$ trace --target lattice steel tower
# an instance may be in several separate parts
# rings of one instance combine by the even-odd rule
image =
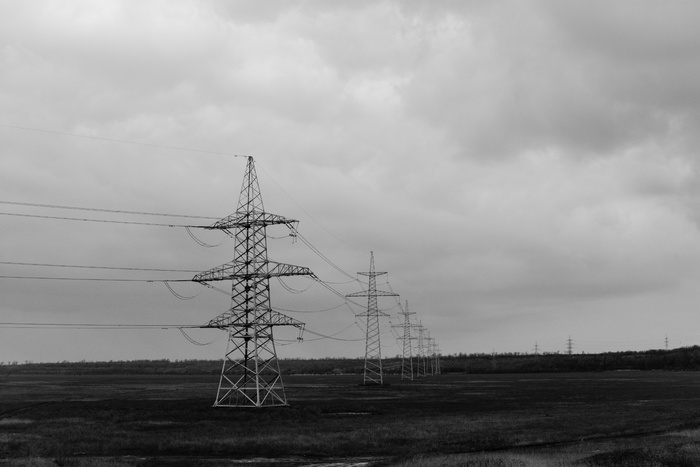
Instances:
[[[413,380],[412,353],[411,338],[411,330],[412,326],[410,322],[410,315],[415,314],[415,312],[409,312],[409,308],[408,299],[405,302],[405,309],[399,312],[399,314],[404,316],[403,329],[403,335],[402,342],[403,340],[402,368],[401,379]]]
[[[247,157],[247,166],[236,212],[207,228],[214,230],[221,230],[233,238],[235,245],[233,261],[195,275],[192,280],[209,286],[208,281],[232,280],[231,308],[202,327],[222,329],[228,332],[228,345],[223,364],[217,396],[214,407],[265,407],[287,405],[273,337],[273,327],[282,325],[298,327],[302,333],[305,324],[271,309],[269,278],[278,276],[313,275],[308,268],[269,261],[267,255],[267,240],[266,227],[270,225],[286,225],[294,235],[297,221],[265,212],[252,157]]]
[[[389,316],[378,309],[378,304],[377,297],[382,296],[399,296],[399,294],[377,290],[376,287],[376,277],[380,275],[387,274],[387,272],[375,272],[374,257],[371,251],[370,264],[370,270],[367,272],[359,272],[357,273],[368,277],[368,290],[347,295],[345,297],[368,297],[368,306],[366,312],[357,316],[367,318],[366,325],[366,346],[363,384],[383,384],[383,379],[381,355],[380,328],[379,326],[380,316]]]
[[[427,333],[427,329],[419,322],[418,326],[416,326],[418,333],[417,360],[416,376],[419,377],[423,376],[423,377],[427,376],[426,366],[425,335]]]

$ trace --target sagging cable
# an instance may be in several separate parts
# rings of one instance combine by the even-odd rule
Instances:
[[[177,298],[181,300],[190,300],[198,296],[200,294],[198,293],[193,296],[189,296],[191,297],[184,296],[178,293],[169,285],[168,281],[163,281],[163,282],[170,292]]]
[[[279,276],[277,278],[279,282],[283,287],[284,289],[293,294],[300,294],[309,290],[309,288],[313,285],[312,281],[309,286],[306,288],[302,290],[295,289],[286,284]]]
[[[178,328],[182,335],[191,343],[195,345],[202,346],[210,345],[220,339],[221,337],[224,333],[222,332],[211,341],[206,343],[201,343],[195,340],[188,335],[184,330],[182,327]]]
[[[185,226],[185,228],[190,237],[198,244],[203,247],[210,248],[218,247],[224,243],[226,239],[226,236],[220,243],[213,245],[215,244],[209,244],[201,240],[194,235],[191,230],[191,227],[196,227],[194,226]]]

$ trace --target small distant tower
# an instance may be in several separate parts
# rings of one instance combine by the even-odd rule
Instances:
[[[399,312],[399,314],[404,316],[402,344],[403,349],[402,360],[402,368],[401,379],[413,380],[412,353],[411,338],[411,330],[410,315],[415,314],[415,312],[409,312],[409,308],[408,299],[405,302],[405,309]]]
[[[303,330],[304,324],[272,309],[270,297],[269,277],[300,275],[314,275],[308,268],[269,261],[267,255],[267,242],[266,227],[270,225],[286,225],[293,234],[297,221],[265,212],[252,157],[248,157],[247,168],[239,198],[237,211],[207,228],[214,230],[220,230],[234,238],[234,256],[232,261],[194,276],[192,280],[206,285],[210,281],[232,280],[231,308],[202,327],[222,329],[228,332],[228,344],[214,407],[266,407],[287,405],[272,331],[274,326],[293,326]]]
[[[440,353],[440,349],[438,345],[436,344],[434,348],[435,352],[435,360],[436,374],[441,374]]]
[[[438,374],[437,363],[437,350],[436,352],[437,345],[434,338],[430,337],[428,339],[429,345],[429,349],[430,365],[431,375],[435,375]]]
[[[425,348],[426,338],[427,329],[420,323],[415,327],[418,331],[418,335],[417,340],[418,340],[417,351],[417,363],[416,376],[419,377],[423,376],[423,377],[427,376],[426,357],[426,352]]]
[[[399,294],[377,290],[376,285],[376,277],[382,275],[387,274],[387,272],[375,272],[374,257],[371,251],[370,260],[370,271],[357,273],[368,277],[368,290],[347,295],[345,297],[368,297],[368,306],[366,312],[357,316],[367,318],[366,325],[366,345],[365,356],[364,377],[363,381],[365,385],[370,384],[383,384],[383,379],[381,355],[380,330],[379,323],[381,316],[388,316],[386,313],[379,311],[377,298],[381,296],[399,296]]]
[[[668,350],[669,348],[669,342],[667,334],[665,337],[664,343],[665,341],[665,350]]]
[[[571,356],[573,353],[573,344],[570,334],[567,340],[567,355]]]

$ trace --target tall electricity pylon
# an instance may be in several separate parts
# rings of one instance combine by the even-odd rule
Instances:
[[[304,323],[273,310],[271,306],[269,277],[300,275],[314,275],[308,268],[269,261],[267,255],[267,240],[266,227],[270,225],[286,225],[294,235],[297,221],[265,212],[252,157],[248,157],[246,170],[236,212],[218,221],[208,228],[212,230],[220,230],[234,238],[235,247],[233,261],[195,275],[192,280],[209,286],[208,281],[232,280],[231,308],[202,327],[222,329],[228,332],[228,345],[224,360],[216,399],[214,407],[266,407],[287,405],[273,335],[273,326],[295,326],[303,333]]]
[[[368,297],[368,304],[366,312],[356,316],[361,317],[366,317],[366,343],[364,373],[363,384],[383,384],[383,380],[381,354],[380,331],[379,322],[381,316],[389,316],[385,313],[378,310],[377,296],[399,296],[399,294],[377,290],[376,287],[376,277],[380,275],[387,274],[387,272],[375,272],[374,257],[371,251],[370,262],[370,270],[367,272],[359,272],[357,273],[368,277],[368,290],[347,295],[345,297]]]
[[[410,315],[415,314],[415,312],[409,312],[409,308],[408,299],[405,302],[405,309],[399,312],[399,314],[404,316],[402,344],[403,342],[402,367],[401,379],[413,380],[412,354],[411,337],[411,330]]]

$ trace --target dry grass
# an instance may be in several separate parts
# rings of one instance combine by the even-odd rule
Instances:
[[[13,378],[0,383],[0,460],[50,465],[56,460],[65,466],[100,465],[216,465],[223,459],[302,459],[285,465],[308,465],[328,459],[359,457],[403,459],[395,465],[547,466],[552,465],[606,465],[599,462],[623,462],[633,449],[645,455],[636,462],[671,460],[681,467],[688,459],[698,461],[698,437],[700,433],[700,373],[609,373],[564,375],[448,375],[407,383],[389,379],[385,387],[360,387],[358,377],[287,377],[287,394],[293,408],[251,410],[211,408],[209,377],[195,378],[128,376]]]

